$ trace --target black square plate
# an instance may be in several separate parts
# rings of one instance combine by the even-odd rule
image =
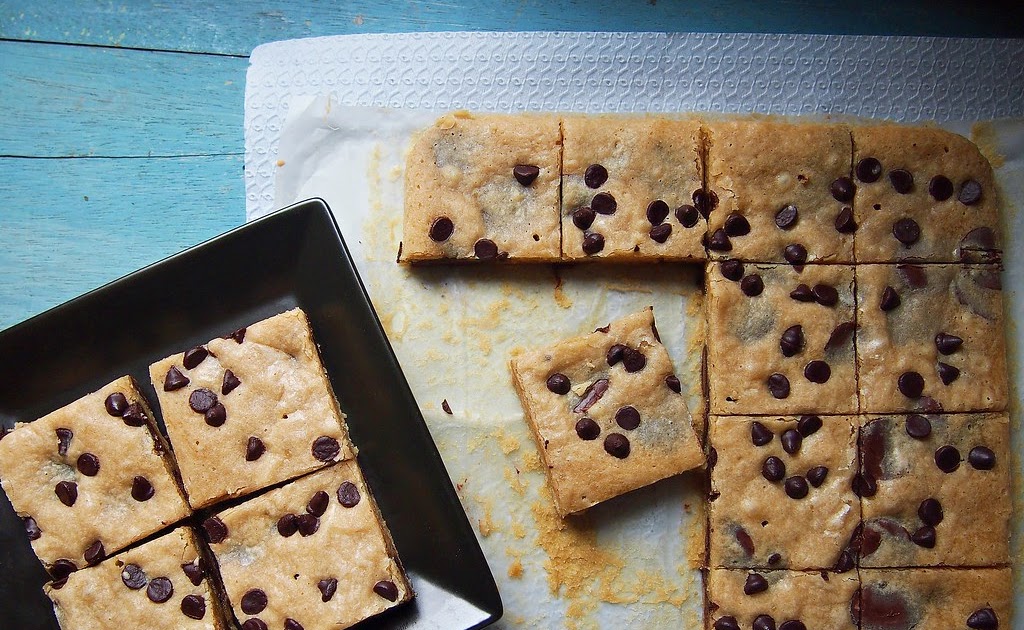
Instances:
[[[348,418],[352,440],[359,448],[361,466],[386,520],[417,595],[413,602],[368,621],[359,628],[481,628],[500,618],[503,607],[491,573],[397,361],[360,280],[343,239],[326,204],[317,198],[284,209],[136,272],[0,333],[0,421],[5,427],[40,417],[127,373],[136,378],[150,402],[157,401],[147,373],[149,363],[298,305],[307,313],[333,386]],[[0,626],[26,630],[57,629],[51,605],[41,589],[48,576],[31,550],[20,521],[4,494],[0,494]]]

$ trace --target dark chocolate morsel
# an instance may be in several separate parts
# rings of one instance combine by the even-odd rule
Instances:
[[[360,502],[361,496],[357,487],[353,482],[347,481],[341,484],[336,492],[339,503],[344,507],[349,508],[353,508]]]
[[[304,630],[304,628],[299,622],[294,619],[290,618],[286,618],[284,622],[284,630]]]
[[[838,303],[839,296],[837,289],[836,289],[830,285],[818,283],[812,289],[816,302],[824,306],[833,306]]]
[[[668,204],[662,200],[658,199],[649,203],[646,210],[646,215],[648,222],[655,226],[664,222],[670,211]]]
[[[251,435],[247,440],[245,458],[247,462],[256,461],[265,453],[266,449],[264,442],[259,438]]]
[[[397,586],[392,582],[385,579],[374,584],[373,588],[373,592],[385,599],[392,602],[397,600],[399,593]]]
[[[94,564],[105,558],[105,550],[102,541],[96,541],[86,549],[84,553],[84,558],[89,565]]]
[[[336,592],[338,583],[337,579],[332,577],[320,580],[317,585],[318,588],[321,593],[322,602],[327,602],[331,600]]]
[[[49,568],[49,572],[55,581],[65,580],[70,574],[78,570],[77,564],[69,559],[62,558],[55,561]]]
[[[216,427],[222,426],[226,420],[226,409],[222,403],[218,402],[204,413],[204,420],[209,426]]]
[[[131,494],[134,500],[141,502],[147,501],[153,497],[155,493],[155,490],[150,482],[146,477],[139,475],[133,477],[133,480]]]
[[[867,183],[872,183],[878,180],[881,176],[883,170],[881,162],[877,159],[873,157],[865,157],[858,162],[855,169],[856,177],[861,181]]]
[[[969,451],[968,461],[973,468],[977,470],[990,470],[994,468],[996,463],[996,455],[992,450],[984,446],[976,446]]]
[[[202,560],[198,557],[194,562],[182,564],[181,567],[185,575],[194,586],[197,586],[201,583],[205,576],[205,571],[202,565]]]
[[[340,445],[337,439],[329,436],[321,436],[315,439],[311,448],[312,456],[319,461],[326,462],[332,461],[337,458],[340,453],[341,449]]]
[[[926,439],[931,433],[931,422],[925,417],[918,414],[911,414],[906,418],[905,428],[908,435],[916,439]]]
[[[787,429],[781,435],[780,440],[784,450],[789,454],[792,455],[796,454],[801,448],[803,438],[800,432],[795,429]]]
[[[763,424],[758,421],[753,421],[751,425],[751,440],[754,445],[759,447],[770,443],[774,437],[774,433]]]
[[[923,378],[919,373],[912,371],[908,371],[901,374],[897,381],[898,388],[901,393],[908,398],[918,398],[922,395],[925,383]]]
[[[232,339],[239,344],[243,343],[246,332],[246,327],[241,327],[223,338],[228,339]]]
[[[946,473],[951,473],[955,471],[959,468],[961,461],[961,457],[959,451],[953,446],[949,445],[945,445],[936,450],[934,457],[935,463],[939,469]]]
[[[226,369],[224,373],[222,383],[222,387],[221,389],[222,395],[226,395],[238,387],[242,383],[230,369]]]
[[[198,366],[209,354],[208,350],[204,347],[200,345],[186,351],[183,355],[183,366],[187,369],[191,370]]]
[[[138,590],[144,587],[148,583],[148,579],[144,571],[140,566],[131,563],[125,565],[121,572],[121,578],[126,587],[133,590]]]
[[[617,209],[617,201],[611,193],[605,192],[600,192],[592,198],[590,206],[594,212],[604,215],[610,215],[615,213]]]
[[[957,351],[962,345],[963,339],[955,335],[948,334],[944,332],[938,332],[935,337],[935,344],[938,351],[944,355],[949,355]]]
[[[946,177],[942,175],[936,175],[929,180],[928,193],[937,201],[944,201],[950,198],[954,191],[953,183]]]
[[[588,206],[582,206],[573,211],[572,216],[572,220],[574,225],[581,230],[586,230],[590,228],[596,217],[596,213]]]
[[[726,232],[723,228],[717,228],[708,238],[707,245],[710,250],[717,251],[730,251],[732,248],[731,242]]]
[[[800,302],[814,302],[816,298],[814,293],[808,285],[800,283],[789,295],[793,299]]]
[[[873,476],[866,474],[857,473],[853,478],[851,484],[851,488],[858,497],[867,498],[874,496],[877,492],[877,483]]]
[[[199,620],[204,618],[206,611],[206,605],[205,600],[201,595],[189,594],[182,599],[180,606],[181,612],[186,616],[192,619]]]
[[[776,624],[774,618],[766,614],[759,614],[754,620],[752,626],[752,630],[776,630]]]
[[[767,480],[771,482],[776,482],[780,481],[785,477],[786,469],[784,462],[779,458],[775,456],[769,456],[764,461],[762,465],[762,476]]]
[[[777,399],[784,399],[788,397],[790,393],[790,384],[788,378],[784,375],[780,373],[774,373],[767,378],[768,389],[772,396]]]
[[[886,286],[883,290],[881,297],[879,306],[881,310],[887,312],[892,310],[901,305],[901,298],[894,288],[890,286]]]
[[[822,419],[816,415],[802,415],[798,421],[797,431],[805,438],[812,435],[822,428],[823,424]]]
[[[248,615],[254,615],[263,611],[268,606],[268,597],[262,589],[254,588],[245,592],[241,599],[240,606],[243,612]]]
[[[242,630],[269,630],[267,624],[260,619],[255,617],[253,617],[245,621],[242,625]]]
[[[743,277],[744,269],[743,263],[737,260],[732,259],[720,262],[720,271],[723,277],[732,281],[738,281]]]
[[[605,242],[603,235],[596,232],[592,232],[585,235],[582,244],[582,248],[585,254],[590,255],[596,254],[603,250]]]
[[[794,265],[800,265],[806,262],[808,257],[807,249],[802,245],[798,243],[787,245],[784,249],[783,256],[786,261]]]
[[[744,593],[749,596],[763,592],[767,590],[769,585],[766,579],[762,575],[755,573],[751,573],[747,575],[744,585]]]
[[[807,630],[806,626],[802,621],[798,620],[788,620],[779,625],[779,630]]]
[[[998,630],[998,619],[996,614],[992,608],[983,608],[975,611],[967,619],[966,623],[969,628],[973,630]]]
[[[750,230],[750,225],[747,219],[741,214],[737,212],[733,212],[725,219],[724,228],[727,235],[731,237],[741,236],[749,234]]]
[[[611,433],[604,439],[604,448],[607,453],[619,459],[625,459],[630,453],[630,444],[628,438],[621,434],[617,433]]]
[[[902,218],[893,223],[892,233],[895,238],[904,245],[908,247],[918,241],[921,234],[921,230],[919,224],[911,218]]]
[[[977,204],[982,199],[982,188],[981,184],[974,180],[969,179],[962,183],[958,196],[958,200],[963,204],[968,206]]]
[[[66,456],[67,452],[74,435],[72,429],[63,428],[59,428],[55,430],[58,441],[57,451],[59,456],[63,457]]]
[[[639,426],[641,419],[639,412],[632,406],[628,405],[620,408],[615,414],[616,423],[623,429],[627,430],[631,430],[635,429]]]
[[[155,603],[164,603],[170,599],[174,591],[172,582],[166,577],[158,577],[150,580],[146,592],[148,599]]]
[[[714,210],[718,205],[719,201],[717,194],[713,191],[707,191],[703,189],[698,189],[693,192],[692,196],[693,204],[704,218],[708,219],[710,212]]]
[[[931,498],[926,498],[919,506],[917,513],[923,524],[929,526],[934,527],[940,524],[944,517],[943,509],[941,504],[937,499]]]
[[[921,547],[930,549],[935,547],[936,541],[936,531],[933,527],[925,525],[914,532],[910,537],[911,541],[915,544]]]
[[[832,182],[830,186],[830,192],[835,200],[845,203],[852,201],[856,190],[853,181],[847,177],[840,177]]]
[[[799,215],[797,207],[794,205],[786,205],[776,212],[774,220],[778,228],[785,230],[792,228],[796,224]]]
[[[664,380],[667,387],[676,393],[681,393],[681,384],[677,376],[673,374],[666,376]]]
[[[190,379],[184,376],[178,368],[173,365],[166,374],[163,387],[166,392],[174,391],[182,388],[186,386],[190,383]]]
[[[202,526],[207,538],[210,543],[217,544],[223,541],[227,538],[229,533],[226,524],[217,516],[211,516],[203,521]]]
[[[805,365],[804,372],[805,377],[808,381],[819,384],[823,384],[829,380],[831,375],[831,368],[827,362],[819,360],[812,360]]]
[[[296,517],[299,535],[305,537],[311,536],[318,531],[320,524],[320,519],[312,514],[303,514]]]
[[[902,264],[897,266],[897,272],[911,288],[922,288],[926,287],[928,283],[928,279],[923,267],[918,265]]]
[[[662,223],[651,228],[649,232],[649,237],[657,243],[665,243],[671,234],[672,230],[671,224],[667,223]]]
[[[313,495],[307,504],[306,511],[310,514],[316,517],[322,516],[326,511],[330,502],[330,498],[327,492],[320,490]]]
[[[596,189],[603,185],[608,180],[608,173],[605,167],[600,164],[592,164],[585,169],[584,178],[585,185],[592,189]]]
[[[816,488],[820,487],[826,479],[829,471],[827,467],[823,466],[816,466],[808,470],[806,477],[808,482],[812,486]]]
[[[288,513],[279,518],[277,522],[277,529],[279,534],[284,537],[290,537],[298,531],[298,517],[292,513]]]
[[[947,386],[959,378],[960,374],[959,368],[943,362],[939,362],[937,365],[937,372],[942,383]]]
[[[843,347],[848,342],[856,328],[856,324],[852,321],[847,321],[839,324],[834,328],[829,338],[824,347],[825,352]]]
[[[740,627],[735,617],[731,616],[723,616],[716,620],[713,625],[714,630],[740,630]]]
[[[606,353],[606,361],[610,368],[620,362],[622,359],[627,346],[620,344],[613,344]]]
[[[548,377],[546,384],[549,391],[559,395],[566,395],[570,390],[571,384],[567,376],[561,373],[555,373]]]
[[[134,402],[129,404],[122,417],[122,421],[128,426],[135,427],[140,427],[146,424],[148,417],[142,405],[138,402]]]
[[[127,408],[128,402],[124,394],[120,392],[114,392],[105,399],[105,408],[108,414],[115,417],[120,417]]]
[[[853,209],[848,206],[841,209],[841,210],[837,215],[834,223],[836,231],[843,234],[854,233],[858,227],[852,210]]]
[[[751,557],[755,551],[755,546],[753,541],[748,532],[742,527],[737,527],[734,535],[738,543],[743,550],[746,556]]]
[[[429,235],[432,240],[436,242],[443,242],[449,239],[453,233],[454,229],[454,225],[451,219],[445,216],[442,216],[435,219],[432,223],[429,229]]]
[[[894,169],[889,172],[888,176],[893,189],[900,194],[908,194],[913,190],[914,182],[912,173],[904,169]]]
[[[76,483],[67,481],[61,481],[55,485],[55,493],[60,501],[66,506],[72,507],[76,501],[78,496],[78,488]]]
[[[622,363],[624,368],[627,373],[634,373],[643,369],[646,364],[646,356],[640,351],[627,347],[623,350]]]
[[[759,274],[750,274],[741,278],[740,287],[742,292],[749,297],[755,297],[759,295],[763,292],[764,286],[763,280]]]
[[[527,187],[531,185],[536,179],[541,171],[536,165],[526,165],[518,164],[513,169],[513,176],[522,186]]]
[[[189,394],[189,407],[196,413],[205,413],[215,405],[217,404],[218,399],[216,394],[208,388],[197,388]]]
[[[26,516],[22,518],[24,528],[27,536],[32,541],[37,540],[42,536],[42,531],[33,517],[29,516]]]
[[[787,479],[784,483],[784,488],[786,493],[790,498],[798,500],[806,497],[809,491],[808,482],[802,476],[794,476]]]
[[[688,229],[694,227],[699,222],[699,212],[693,205],[682,205],[676,208],[675,213],[676,218],[684,228]]]
[[[481,260],[495,260],[498,256],[498,246],[490,239],[483,238],[476,241],[474,245],[474,255]]]

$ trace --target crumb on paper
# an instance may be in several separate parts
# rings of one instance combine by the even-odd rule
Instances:
[[[443,399],[441,405],[442,410],[447,414],[449,415],[453,415],[453,413],[447,400],[448,399]]]
[[[515,437],[508,435],[503,431],[500,430],[495,432],[495,436],[498,440],[500,448],[506,456],[520,448],[520,442]]]
[[[514,467],[505,467],[504,476],[510,487],[517,495],[521,497],[525,496],[528,485],[524,482],[524,478],[520,473],[518,469]]]
[[[527,533],[525,528],[523,524],[519,522],[513,522],[511,528],[511,532],[514,537],[518,539],[524,539]]]
[[[523,574],[523,567],[521,562],[518,558],[510,564],[508,569],[507,574],[510,579],[521,579]]]
[[[489,503],[484,506],[484,514],[478,521],[478,530],[483,537],[486,538],[499,529],[493,518],[491,505]]]
[[[276,166],[281,167],[282,167],[286,164],[285,160],[281,159],[278,159],[276,162]]]
[[[708,510],[704,501],[694,502],[693,518],[688,519],[688,523],[683,526],[680,534],[686,541],[686,556],[687,568],[696,569],[704,566],[707,553],[707,528]]]
[[[359,26],[363,25],[364,21],[364,19],[362,15],[361,14],[357,14],[352,20],[353,24]]]

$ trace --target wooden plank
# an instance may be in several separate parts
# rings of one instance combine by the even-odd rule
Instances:
[[[243,159],[240,155],[207,157],[113,159],[91,158],[67,159],[0,159],[0,198],[5,202],[0,217],[0,231],[4,244],[0,249],[0,330],[123,275],[244,223]]]
[[[1021,2],[964,3],[960,0],[894,0],[866,5],[859,0],[793,0],[774,2],[759,0],[656,0],[624,2],[615,0],[471,0],[381,2],[377,0],[351,0],[345,3],[311,2],[304,0],[253,0],[246,2],[167,2],[163,0],[138,0],[127,4],[97,0],[51,0],[0,5],[0,37],[4,38],[247,55],[259,43],[290,38],[354,33],[447,30],[582,30],[900,34],[978,37],[1019,37],[1024,35]]]
[[[0,111],[4,111],[4,124],[0,126],[0,156],[147,156],[232,153],[243,151],[243,111],[246,58],[0,41]]]

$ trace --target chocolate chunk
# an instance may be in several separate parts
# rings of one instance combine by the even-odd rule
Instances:
[[[847,549],[842,551],[841,551],[836,563],[832,569],[837,573],[845,573],[851,571],[855,566],[855,561],[853,552]]]
[[[128,405],[127,409],[122,416],[122,420],[127,426],[138,427],[145,425],[148,419],[148,417],[143,406],[139,403],[135,402]]]
[[[823,427],[823,423],[820,417],[816,415],[804,415],[799,418],[797,428],[798,432],[805,438],[811,436]]]
[[[163,388],[165,392],[175,391],[184,387],[190,383],[190,379],[184,376],[177,367],[172,366],[168,371],[165,377]]]
[[[591,201],[590,207],[598,214],[609,215],[614,214],[617,209],[617,203],[613,195],[607,192],[602,192],[595,195]]]
[[[741,236],[749,234],[750,230],[750,225],[747,219],[741,214],[737,212],[733,212],[725,219],[724,226],[725,233],[731,237]]]
[[[128,402],[124,394],[120,392],[114,392],[105,399],[105,408],[108,414],[115,417],[121,417],[127,407]]]
[[[513,176],[522,186],[527,187],[531,185],[536,179],[541,171],[536,165],[528,165],[518,164],[513,169]]]
[[[794,476],[787,479],[784,484],[784,488],[786,493],[790,498],[798,500],[806,497],[809,491],[808,483],[802,476]]]
[[[42,536],[42,532],[34,518],[30,516],[26,516],[22,518],[23,526],[27,536],[32,541],[37,540]]]
[[[933,498],[926,498],[919,506],[917,513],[923,524],[929,526],[934,527],[941,523],[944,517],[943,509],[941,503],[937,500]]]
[[[755,297],[759,295],[763,292],[764,286],[763,280],[759,274],[750,274],[743,277],[740,282],[740,287],[743,293],[749,297]]]
[[[605,167],[600,164],[592,164],[585,169],[584,178],[585,185],[592,189],[596,189],[603,185],[608,180],[608,173]]]
[[[586,230],[590,228],[596,217],[596,213],[588,206],[582,206],[573,211],[572,216],[572,220],[574,225],[581,230]]]
[[[230,369],[224,371],[221,391],[223,395],[227,395],[241,384],[241,382]]]
[[[205,576],[205,571],[203,568],[201,559],[197,558],[194,562],[182,564],[181,567],[188,580],[195,586],[197,586],[201,583]]]
[[[780,440],[784,450],[789,454],[792,455],[798,452],[802,444],[803,437],[799,431],[794,429],[787,429],[781,435]]]
[[[740,627],[735,617],[731,616],[723,616],[716,620],[713,626],[714,630],[740,630]]]
[[[744,267],[740,261],[736,260],[727,260],[720,263],[720,271],[723,277],[732,281],[738,281],[743,277]]]
[[[583,252],[589,255],[593,255],[598,253],[603,250],[605,242],[604,238],[600,233],[592,232],[585,235],[582,245]]]
[[[671,224],[667,223],[662,223],[651,228],[649,232],[649,237],[657,243],[665,243],[671,234],[672,230]]]
[[[639,426],[641,418],[639,412],[632,406],[622,406],[616,413],[615,418],[616,422],[622,429],[631,430],[635,429]]]
[[[251,435],[248,439],[246,447],[245,459],[250,462],[258,460],[264,453],[266,449],[265,445],[261,439]]]
[[[329,436],[320,436],[314,440],[311,448],[311,452],[314,458],[320,461],[325,462],[332,461],[337,458],[340,452],[341,448],[337,439]]]
[[[676,393],[681,393],[681,384],[677,376],[672,374],[665,377],[664,381],[667,387]]]
[[[216,427],[222,426],[226,420],[226,410],[223,404],[218,402],[205,412],[204,416],[204,420],[209,426]]]
[[[606,353],[606,361],[610,368],[622,360],[623,354],[628,347],[622,344],[613,344]]]
[[[900,375],[897,383],[899,391],[908,398],[918,398],[922,395],[924,387],[924,379],[919,373],[912,371],[907,371]]]
[[[953,193],[953,184],[947,177],[940,175],[936,175],[929,180],[928,193],[937,201],[944,201],[950,198]]]
[[[762,476],[767,480],[771,482],[777,482],[781,480],[785,477],[786,469],[784,462],[779,458],[775,456],[768,456],[762,464]]]
[[[944,355],[949,355],[957,351],[962,345],[963,339],[955,335],[948,334],[944,332],[938,332],[935,337],[935,344],[938,351]]]
[[[141,502],[147,501],[153,497],[155,493],[155,491],[150,481],[145,476],[134,476],[131,493],[134,500]]]
[[[932,428],[929,420],[924,416],[916,414],[910,414],[906,420],[905,427],[907,434],[913,438],[921,440],[926,439],[931,433]]]
[[[1001,259],[1001,252],[996,242],[996,236],[991,227],[981,226],[971,230],[962,238],[959,244],[959,257],[962,262],[971,263],[999,263]]]
[[[198,366],[209,354],[208,350],[204,347],[200,345],[186,351],[183,356],[183,366],[187,369],[191,370]]]
[[[779,630],[807,630],[807,629],[804,623],[798,620],[788,620],[779,625]]]
[[[949,445],[945,445],[936,450],[934,457],[935,463],[939,469],[946,473],[951,473],[955,471],[959,468],[961,461],[961,457],[959,451],[953,446]]]
[[[580,399],[572,408],[573,413],[585,413],[602,398],[609,386],[609,379],[599,379],[589,385]]]
[[[62,587],[68,576],[72,573],[78,570],[78,566],[71,560],[62,558],[55,561],[49,568],[49,572],[55,581],[52,585],[55,589]]]
[[[910,630],[919,627],[919,614],[907,599],[903,591],[884,587],[879,588],[877,584],[864,584],[859,593],[859,607],[861,626],[865,630]],[[858,601],[855,595],[854,604]]]
[[[927,286],[927,277],[924,270],[920,265],[897,265],[897,272],[906,282],[911,288],[923,288]]]
[[[877,483],[874,477],[868,474],[857,473],[853,478],[851,484],[851,488],[858,497],[867,498],[874,496],[877,492]]]
[[[84,453],[77,458],[77,467],[80,473],[86,476],[92,477],[97,475],[100,469],[100,463],[98,457],[91,453]]]
[[[824,351],[827,352],[841,348],[848,342],[856,328],[856,324],[852,320],[838,324],[833,330],[829,338],[824,347]]]
[[[74,435],[72,429],[63,428],[59,428],[55,431],[58,441],[58,445],[57,447],[58,455],[62,457],[66,456],[69,447]]]
[[[204,618],[206,610],[206,606],[205,599],[199,595],[189,594],[182,599],[180,606],[181,612],[186,616],[192,619],[199,620]]]
[[[998,630],[998,619],[996,614],[992,608],[982,608],[972,613],[968,618],[966,622],[967,626],[973,630]]]
[[[681,205],[675,209],[675,214],[676,218],[684,228],[691,228],[695,226],[699,219],[699,213],[695,207],[691,205]]]
[[[806,379],[814,383],[821,384],[826,382],[830,379],[831,373],[831,368],[827,362],[819,360],[812,360],[805,365],[804,374]]]
[[[752,626],[752,630],[776,630],[776,624],[774,618],[766,614],[759,614],[754,620]]]
[[[173,584],[167,577],[158,577],[150,580],[146,593],[148,598],[155,603],[163,603],[169,600],[173,594]]]
[[[318,531],[320,524],[320,519],[312,514],[304,514],[297,517],[297,525],[300,536],[305,537],[312,535]]]
[[[841,210],[837,215],[834,223],[836,231],[843,234],[850,234],[855,232],[858,226],[857,226],[852,209],[848,206],[841,209]]]
[[[977,470],[990,470],[995,467],[996,459],[995,453],[987,447],[983,446],[976,446],[969,451],[968,461],[973,468]]]
[[[248,615],[255,615],[263,611],[268,606],[268,599],[266,593],[261,589],[255,588],[247,590],[242,596],[240,605],[243,612]]]
[[[827,467],[823,466],[816,466],[808,470],[806,477],[808,482],[812,486],[816,488],[820,487],[826,479],[829,471]]]
[[[709,449],[707,457],[707,467],[709,471],[713,469],[717,463],[718,459],[718,454],[716,448],[712,446]]]
[[[763,424],[757,421],[753,421],[751,425],[751,440],[754,445],[759,447],[770,443],[774,437],[774,433]]]
[[[77,483],[66,481],[61,481],[55,485],[55,493],[60,501],[66,506],[70,507],[73,506],[77,499],[78,495]]]
[[[847,177],[840,177],[832,182],[830,186],[830,191],[833,197],[838,201],[845,203],[853,200],[855,192],[855,187],[853,181]]]
[[[451,219],[445,216],[441,216],[433,221],[429,229],[429,235],[432,240],[436,242],[443,242],[449,239],[453,233],[454,229],[454,225]]]
[[[634,373],[643,369],[646,364],[646,359],[645,355],[638,351],[628,347],[623,350],[622,363],[624,368],[627,373]]]
[[[94,564],[105,558],[105,550],[102,541],[96,541],[86,549],[84,553],[84,558],[89,565]]]
[[[800,283],[789,295],[793,299],[800,302],[812,302],[816,299],[813,291],[808,285]]]
[[[338,583],[337,579],[332,577],[320,580],[317,585],[318,588],[321,593],[322,602],[327,602],[331,600],[336,592]]]
[[[786,261],[794,265],[801,265],[807,261],[808,253],[805,247],[800,244],[789,244],[784,249],[783,255]]]
[[[913,190],[914,182],[912,173],[903,169],[894,169],[889,172],[888,176],[893,189],[900,194],[908,194]]]
[[[215,544],[222,542],[227,538],[229,533],[226,524],[217,516],[211,516],[204,520],[202,524],[203,529],[209,542]]]
[[[903,244],[908,247],[919,240],[921,232],[920,227],[917,222],[910,218],[903,218],[896,221],[893,225],[892,232],[895,238]]]
[[[621,434],[617,433],[611,433],[604,439],[604,448],[607,453],[619,459],[625,459],[630,453],[630,444],[628,438]]]
[[[838,303],[839,295],[837,289],[829,285],[819,283],[814,286],[812,290],[816,302],[824,306],[833,306]]]
[[[860,181],[867,183],[872,183],[878,180],[881,176],[883,170],[881,162],[877,159],[873,157],[865,157],[858,162],[855,169],[855,174]]]
[[[284,622],[284,630],[304,630],[304,628],[299,622],[294,619],[290,618],[286,618]]]
[[[474,245],[474,254],[478,259],[485,260],[493,260],[497,258],[498,254],[498,247],[492,240],[484,238],[478,240]]]
[[[974,180],[969,179],[962,183],[958,196],[958,200],[963,204],[968,206],[977,204],[982,199],[982,187],[980,183]]]
[[[743,550],[746,556],[752,557],[755,551],[755,546],[753,541],[748,532],[743,527],[737,527],[734,535],[738,543]]]
[[[141,567],[135,564],[126,564],[121,572],[121,578],[126,587],[133,590],[138,590],[144,587],[148,583],[148,579],[145,573]]]
[[[392,582],[387,580],[383,580],[377,582],[373,587],[373,592],[385,599],[392,602],[397,600],[399,593],[397,586]]]
[[[267,624],[258,618],[253,617],[245,621],[242,625],[242,630],[269,630]]]
[[[279,534],[284,537],[290,537],[298,531],[298,516],[292,513],[288,513],[279,518],[277,522],[277,529]]]
[[[954,366],[940,361],[937,365],[937,372],[943,384],[947,386],[959,378],[960,374],[960,370]]]
[[[360,502],[361,496],[357,486],[349,480],[341,484],[336,492],[339,503],[344,507],[349,508],[353,508]]]
[[[718,228],[709,236],[707,244],[708,248],[714,251],[730,251],[732,247],[729,237],[723,228]]]
[[[327,492],[321,490],[321,491],[316,492],[307,504],[306,511],[310,514],[316,517],[322,516],[326,511],[330,501],[330,498]]]
[[[189,406],[194,412],[203,414],[217,404],[217,395],[212,391],[206,388],[199,388],[190,393],[189,399]]]
[[[668,204],[664,201],[659,199],[651,202],[648,206],[646,212],[646,217],[651,224],[656,226],[664,222],[668,215],[670,210]]]
[[[744,593],[749,596],[763,592],[768,589],[768,582],[762,575],[755,573],[751,573],[747,575],[744,586]]]
[[[703,189],[698,189],[693,192],[692,196],[693,204],[704,218],[707,219],[712,211],[718,206],[719,200],[717,194],[713,191],[707,191]]]
[[[920,528],[910,535],[910,538],[913,543],[921,547],[930,549],[935,547],[936,541],[936,532],[933,527],[925,525]]]
[[[797,207],[794,205],[786,205],[776,212],[774,219],[778,228],[785,230],[792,228],[796,224],[799,215]]]
[[[901,303],[901,298],[894,288],[890,286],[886,286],[883,290],[881,297],[879,306],[880,310],[887,312],[897,308]]]
[[[222,338],[227,339],[232,339],[239,344],[243,343],[246,332],[246,327],[242,327]]]
[[[777,399],[784,399],[788,397],[790,393],[790,384],[788,378],[784,375],[780,373],[774,373],[767,378],[768,389],[772,396]]]
[[[565,395],[570,391],[571,385],[568,377],[561,373],[555,373],[548,377],[546,384],[547,388],[552,392],[559,395]]]

